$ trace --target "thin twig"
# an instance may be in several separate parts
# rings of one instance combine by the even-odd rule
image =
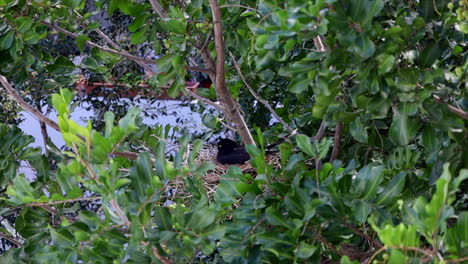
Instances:
[[[155,247],[152,248],[153,252],[153,253],[157,259],[158,259],[164,264],[172,264],[172,261],[165,257],[161,255],[160,254],[157,248]]]
[[[87,201],[100,200],[103,198],[99,196],[94,196],[92,197],[82,197],[78,198],[70,199],[59,201],[48,202],[38,203],[34,202],[32,203],[22,205],[18,207],[13,208],[16,209],[23,207],[38,207],[54,205],[66,203],[70,203],[80,201]]]
[[[245,243],[249,236],[253,234],[260,225],[265,221],[266,221],[266,218],[265,217],[263,218],[254,225],[247,233],[244,237],[242,241],[241,240],[241,244]]]
[[[110,202],[110,203],[115,210],[116,212],[122,220],[124,225],[128,227],[130,227],[131,224],[128,218],[125,213],[121,208],[118,203],[115,199],[112,199]]]
[[[213,107],[219,111],[223,113],[225,112],[225,108],[220,105],[217,104],[206,98],[199,95],[194,92],[189,90],[190,89],[185,89],[185,92],[196,99],[197,99],[203,102],[204,103],[209,105]]]
[[[22,243],[18,241],[13,238],[12,237],[0,232],[0,238],[2,238],[9,241],[19,247],[23,246],[23,244]]]
[[[186,69],[191,71],[202,72],[208,74],[209,74],[212,72],[208,69],[207,69],[199,67],[190,66],[186,66]]]
[[[445,262],[450,263],[459,263],[463,262],[468,261],[468,257],[463,257],[465,258],[453,259],[454,260],[449,259],[445,260]]]
[[[235,4],[229,4],[225,5],[219,7],[221,8],[234,7],[238,7],[250,10],[257,12],[258,12],[258,10],[254,8],[248,6]]]
[[[257,95],[253,89],[249,84],[245,78],[242,72],[238,63],[231,52],[229,52],[229,54],[233,62],[234,66],[245,85],[258,102],[262,103],[279,122],[291,133],[295,130],[290,126],[278,115],[270,104],[265,100],[258,95]]]
[[[121,48],[118,44],[113,41],[103,32],[99,29],[94,29],[95,32],[110,45],[114,48],[120,50],[121,50],[122,53],[128,56],[132,56],[131,54]],[[143,62],[139,61],[133,61],[142,67],[148,72],[152,72],[152,68],[147,64]],[[74,11],[78,18],[82,19],[83,18],[76,10]],[[88,26],[88,22],[84,22],[86,27],[87,24]]]
[[[434,97],[435,101],[442,104],[446,104],[448,108],[448,110],[457,115],[461,117],[466,120],[468,119],[468,112],[467,112],[460,108],[454,106],[450,104],[446,103],[437,95],[433,94],[433,99]]]
[[[149,0],[152,6],[152,7],[159,16],[164,19],[168,18],[166,11],[163,8],[157,0]]]
[[[163,192],[167,187],[169,182],[167,182],[163,187],[151,195],[146,201],[142,203],[138,210],[137,216],[138,215],[139,215],[144,208],[147,204],[151,203],[151,202],[155,197]]]
[[[58,131],[59,131],[59,127],[58,124],[48,118],[37,109],[36,109],[30,105],[25,101],[22,98],[10,84],[6,78],[2,75],[0,75],[0,81],[5,88],[9,94],[23,109],[32,114],[42,122],[43,122]]]
[[[85,42],[88,46],[98,48],[106,52],[108,52],[113,54],[118,55],[136,62],[137,61],[145,63],[154,64],[154,60],[151,60],[132,55],[129,54],[124,52],[107,47],[100,45],[88,40],[88,41]],[[46,21],[41,21],[42,24],[46,25],[51,28],[55,29],[55,30],[75,39],[79,37],[79,35],[62,28],[56,25],[57,24],[50,23]]]
[[[365,234],[360,230],[354,226],[349,223],[346,223],[345,221],[344,225],[352,230],[357,234],[368,241],[372,243],[378,248],[382,248],[383,246],[379,241],[375,240],[371,237],[369,235]]]
[[[433,255],[422,249],[415,247],[407,247],[389,246],[383,246],[372,255],[367,262],[367,264],[372,263],[373,259],[375,259],[375,257],[383,251],[390,249],[398,249],[406,251],[409,250],[421,253],[431,259],[433,259]]]

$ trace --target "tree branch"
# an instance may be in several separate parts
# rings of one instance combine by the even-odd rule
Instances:
[[[24,246],[23,245],[22,243],[18,241],[13,238],[12,237],[0,232],[0,238],[2,238],[9,241],[14,244],[18,247]]]
[[[40,120],[39,121],[44,123],[56,130],[60,131],[58,124],[48,118],[38,110],[34,108],[21,98],[21,97],[16,91],[10,84],[6,78],[2,75],[0,75],[0,81],[7,91],[12,98],[26,111],[30,113]]]
[[[61,201],[57,201],[40,203],[35,203],[35,202],[19,206],[19,207],[16,208],[27,207],[40,207],[44,206],[55,205],[59,204],[76,202],[81,201],[89,201],[100,200],[103,198],[99,196],[94,196],[92,197],[82,197],[71,199]]]
[[[186,66],[186,69],[189,70],[198,72],[202,72],[208,74],[208,75],[212,73],[213,72],[208,69],[203,68],[199,67],[191,66]]]
[[[336,160],[339,154],[340,147],[341,143],[343,128],[343,123],[342,121],[338,121],[336,124],[335,131],[334,143],[333,148],[330,159],[330,163],[331,163]]]
[[[466,120],[468,119],[468,112],[467,112],[460,108],[454,106],[448,103],[446,103],[437,95],[433,94],[433,98],[434,98],[436,102],[443,104],[446,104],[448,108],[448,110],[457,115],[461,117]]]
[[[185,90],[188,94],[196,99],[197,99],[213,107],[219,111],[223,113],[225,112],[225,108],[206,98],[199,95],[194,92],[189,90],[190,89],[185,89]]]
[[[99,29],[94,29],[95,32],[110,45],[114,48],[116,49],[120,49],[120,46],[109,38],[106,34]],[[148,72],[152,72],[152,71],[151,67],[147,64],[143,62],[139,61],[133,61],[142,67]],[[124,50],[121,50],[122,54],[124,54],[128,56],[132,56],[131,54]],[[78,17],[78,18],[82,19],[83,18],[75,9],[75,13]],[[89,23],[85,22],[85,26],[86,25]]]
[[[172,264],[172,261],[165,257],[161,255],[156,247],[152,247],[153,253],[157,259],[161,261],[161,263],[166,264]]]
[[[239,66],[232,53],[230,51],[230,56],[237,71],[239,75],[248,89],[255,98],[258,101],[263,104],[278,121],[285,127],[287,131],[291,133],[295,130],[291,127],[279,116],[268,102],[256,94],[252,87],[249,85],[244,76]]]
[[[106,52],[112,53],[113,54],[118,55],[136,62],[138,61],[140,62],[154,64],[154,60],[145,59],[140,57],[129,54],[124,52],[100,45],[88,40],[86,43],[88,46],[98,48]],[[40,22],[49,27],[55,29],[55,30],[73,38],[77,38],[80,36],[79,35],[62,28],[54,24],[44,21]]]
[[[168,17],[166,12],[157,0],[149,0],[153,9],[161,18],[165,19],[169,18]]]
[[[225,66],[224,68],[225,60],[224,43],[222,33],[221,14],[217,0],[209,0],[213,17],[214,31],[216,55],[217,53],[216,63],[215,88],[225,109],[226,109],[225,113],[236,126],[236,129],[244,144],[248,144],[255,145],[255,142],[240,111],[238,104],[232,97],[225,83]]]

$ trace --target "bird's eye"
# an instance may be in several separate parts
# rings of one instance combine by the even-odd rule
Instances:
[[[222,146],[223,145],[218,145],[218,148],[221,148]]]

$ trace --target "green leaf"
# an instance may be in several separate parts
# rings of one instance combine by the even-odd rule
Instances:
[[[299,258],[306,259],[312,256],[315,251],[316,251],[316,247],[307,243],[303,241],[301,241],[298,247],[294,250],[295,256]]]
[[[84,52],[84,49],[87,41],[91,40],[90,39],[88,36],[84,35],[81,35],[77,37],[75,41],[76,41],[77,46],[81,52]]]
[[[447,230],[446,240],[447,244],[447,251],[453,254],[460,256],[466,256],[468,252],[466,245],[468,244],[468,211],[463,211],[459,216],[457,222],[454,226]]]
[[[433,0],[420,0],[419,2],[418,9],[418,13],[423,17],[426,22],[430,22],[432,20],[434,13],[434,4]]]
[[[376,200],[376,204],[379,205],[387,205],[393,201],[394,201],[396,197],[400,196],[404,186],[407,174],[406,172],[400,172],[398,175],[393,178],[392,179],[385,187],[384,191],[380,194]]]
[[[167,207],[156,206],[154,209],[154,213],[155,221],[158,227],[158,229],[163,230],[170,230],[172,229],[171,216],[169,211]]]
[[[413,118],[409,118],[407,113],[405,115],[405,105],[398,107],[401,109],[394,109],[393,121],[390,127],[389,132],[390,140],[395,144],[399,146],[405,146],[409,144],[412,139],[416,136],[417,132],[421,125],[421,123]]]
[[[140,44],[146,41],[148,37],[147,30],[148,32],[148,27],[144,27],[138,30],[134,33],[132,33],[130,37],[132,45],[133,44]]]
[[[15,18],[15,22],[17,26],[16,30],[21,33],[23,33],[27,31],[32,27],[33,23],[32,18],[30,17],[20,17],[16,19]]]
[[[189,228],[193,229],[198,230],[205,228],[211,225],[214,221],[216,216],[216,212],[214,209],[206,207],[202,207],[200,208],[194,212],[188,223],[186,227]]]
[[[58,56],[54,63],[46,66],[46,68],[48,71],[53,73],[57,75],[61,75],[70,73],[75,69],[75,65],[69,60],[66,57],[62,56]]]
[[[139,201],[142,202],[146,201],[148,197],[154,190],[151,190],[152,184],[152,177],[153,173],[152,170],[152,166],[149,155],[148,153],[144,152],[139,157],[135,165],[131,167],[129,172],[132,185],[136,192]]]
[[[64,0],[63,3],[66,6],[73,9],[76,9],[82,6],[83,6],[84,3],[83,0]]]
[[[419,54],[418,59],[419,64],[424,67],[429,67],[438,59],[442,52],[437,42],[432,42],[425,47],[423,51]]]
[[[277,226],[284,226],[284,227],[293,229],[294,228],[291,224],[287,222],[284,216],[282,216],[280,212],[274,208],[272,207],[268,207],[265,211],[265,216],[267,221],[271,224]]]
[[[377,165],[370,164],[360,169],[356,177],[356,183],[355,187],[356,193],[360,195],[364,199],[370,199],[374,197],[383,179],[383,165]]]
[[[310,138],[307,136],[302,134],[298,134],[296,137],[296,139],[298,146],[301,150],[307,154],[312,157],[316,157],[316,153],[314,151]]]
[[[26,31],[23,36],[23,40],[26,44],[30,44],[31,45],[36,44],[43,38],[47,35],[47,31],[42,34],[38,34],[34,29],[29,29],[31,30]]]
[[[354,46],[354,52],[355,52],[360,56],[364,58],[368,58],[372,56],[374,54],[375,50],[375,45],[369,38],[369,37],[363,34],[359,34],[355,41]]]
[[[378,56],[377,57],[376,59],[378,63],[378,69],[380,74],[386,73],[391,71],[395,63],[395,58],[393,55],[387,54],[382,54]]]
[[[367,220],[367,218],[371,212],[372,208],[370,204],[364,201],[360,201],[362,200],[358,201],[357,200],[356,206],[353,208],[354,212],[354,216],[358,222],[359,221],[362,224],[366,222]]]
[[[64,248],[69,247],[74,245],[74,237],[69,231],[65,230],[56,231],[56,230],[50,227],[49,226],[49,230],[51,237],[55,244],[57,246],[60,248]]]
[[[301,93],[308,88],[309,84],[309,82],[307,78],[304,77],[306,76],[296,76],[298,77],[294,79],[289,83],[288,88],[289,91],[296,94]]]
[[[350,130],[352,137],[358,141],[359,142],[366,144],[368,141],[368,136],[365,125],[361,123],[360,119],[358,116],[350,125]]]
[[[11,46],[13,42],[15,36],[15,32],[12,30],[5,35],[0,38],[0,49],[9,49]]]
[[[395,247],[418,247],[420,242],[419,237],[416,231],[416,227],[412,225],[405,225],[403,222],[396,226],[393,226],[387,223],[384,227],[380,228],[375,224],[373,217],[369,217],[369,222],[374,230],[378,233],[380,239],[386,246]]]

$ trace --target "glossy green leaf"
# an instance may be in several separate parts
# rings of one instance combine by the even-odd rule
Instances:
[[[315,251],[316,251],[316,247],[315,247],[312,245],[305,243],[307,242],[301,241],[298,247],[294,250],[295,256],[299,258],[306,259],[312,256]]]
[[[9,31],[8,33],[1,37],[0,38],[0,48],[3,49],[9,49],[11,46],[13,42],[15,36],[15,32],[13,31]]]
[[[368,136],[365,125],[361,123],[360,118],[356,118],[350,125],[350,129],[349,127],[352,136],[355,139],[359,142],[364,143],[364,144],[368,142]]]
[[[384,191],[377,197],[376,204],[381,205],[387,205],[393,201],[394,201],[396,197],[400,196],[402,193],[402,191],[406,181],[407,173],[405,172],[401,172],[396,176],[390,180],[390,181],[385,187]]]
[[[408,114],[404,114],[405,106],[403,106],[398,109],[394,109],[393,121],[390,127],[389,133],[390,139],[393,143],[399,146],[404,146],[409,144],[411,140],[415,137],[421,124],[418,120],[408,117]]]
[[[315,154],[310,138],[308,136],[301,134],[300,134],[296,136],[296,140],[299,148],[307,154],[312,157],[314,157],[316,156],[316,152]]]

